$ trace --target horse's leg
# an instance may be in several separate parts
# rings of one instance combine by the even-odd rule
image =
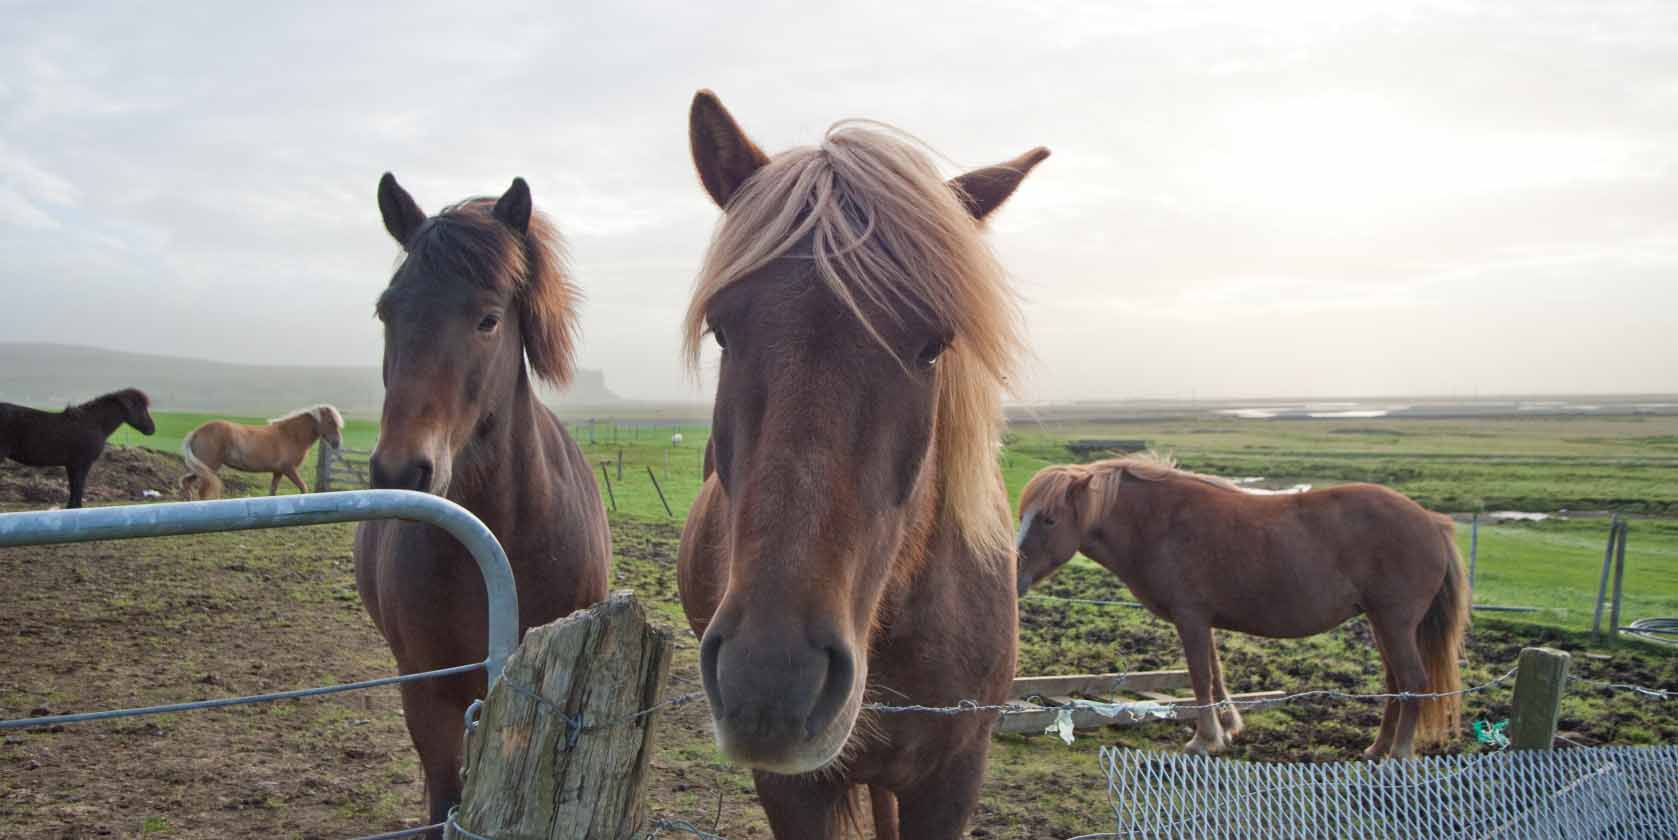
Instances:
[[[986,751],[982,748],[968,753],[951,756],[940,772],[917,787],[898,791],[900,835],[881,835],[913,839],[956,840],[962,836],[967,821],[977,805],[985,771]]]
[[[754,771],[754,780],[759,799],[768,818],[773,835],[777,838],[809,838],[813,840],[839,840],[844,833],[842,816],[846,811],[853,786],[843,781],[822,778],[820,774],[790,776]]]
[[[868,786],[875,834],[875,840],[901,840],[898,830],[899,826],[898,805],[896,795],[888,789],[880,786]]]
[[[280,472],[274,472],[271,477],[270,496],[274,496],[277,495],[278,488],[282,475]]]
[[[1366,759],[1379,759],[1385,757],[1391,748],[1400,710],[1397,699],[1389,699],[1385,701],[1381,724],[1376,741],[1362,753]],[[1391,694],[1397,691],[1396,684],[1388,653],[1380,635],[1372,632],[1380,654],[1384,676],[1385,692]]]
[[[458,702],[459,688],[454,683],[460,678],[446,678],[403,683],[401,689],[405,721],[421,761],[429,823],[445,821],[450,809],[459,803],[461,792],[460,770],[462,759],[465,704]]]
[[[73,462],[66,466],[69,488],[69,496],[66,509],[74,509],[83,507],[83,501],[86,479],[93,462],[81,463]]]
[[[286,468],[285,473],[286,477],[297,487],[300,493],[305,494],[309,492],[308,487],[297,471],[297,467],[294,465]]]
[[[1211,705],[1214,701],[1213,686],[1214,659],[1212,654],[1211,629],[1207,620],[1197,617],[1178,617],[1176,625],[1183,646],[1197,705],[1201,707],[1198,717],[1195,736],[1184,746],[1185,751],[1195,754],[1208,754],[1220,752],[1226,745],[1218,713]]]
[[[1372,614],[1371,623],[1387,656],[1387,663],[1398,691],[1421,693],[1427,690],[1426,670],[1418,647],[1416,635],[1417,620],[1379,620]],[[1421,700],[1399,700],[1399,712],[1389,756],[1397,758],[1408,758],[1414,755],[1414,734],[1418,723]]]
[[[1227,701],[1231,699],[1224,682],[1224,676],[1217,648],[1215,633],[1209,633],[1210,643],[1210,653],[1215,697],[1220,701]],[[1244,730],[1244,722],[1238,709],[1233,704],[1218,709],[1218,715],[1227,740],[1235,738]]]

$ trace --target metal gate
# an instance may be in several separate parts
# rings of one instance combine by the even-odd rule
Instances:
[[[6,547],[209,533],[388,519],[399,519],[430,524],[446,530],[469,550],[484,578],[488,605],[488,654],[485,660],[436,670],[322,687],[154,706],[6,720],[0,720],[0,730],[34,728],[86,721],[177,712],[310,697],[484,670],[493,686],[518,641],[518,607],[514,578],[504,551],[489,528],[465,508],[440,497],[407,490],[363,490],[302,495],[0,514],[0,548]],[[437,828],[440,824],[378,836],[382,837],[408,836]]]

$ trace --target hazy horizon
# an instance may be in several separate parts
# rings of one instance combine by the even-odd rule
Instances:
[[[836,119],[865,116],[901,126],[964,167],[993,163],[1040,144],[1054,151],[992,223],[990,239],[1020,289],[1034,353],[1021,372],[1019,401],[1665,394],[1678,386],[1678,5],[1655,3],[1412,3],[1359,7],[1323,2],[1123,5],[1055,1],[937,6],[888,4],[784,10],[763,4],[534,6],[460,15],[458,5],[227,8],[10,5],[0,47],[0,341],[46,341],[248,364],[376,366],[382,338],[371,308],[398,255],[373,200],[379,174],[392,170],[429,212],[470,195],[499,193],[518,174],[566,235],[584,294],[579,367],[601,370],[622,398],[702,403],[710,385],[688,381],[678,354],[678,321],[717,212],[698,185],[687,154],[686,108],[695,88],[712,87],[767,151],[815,142]]]

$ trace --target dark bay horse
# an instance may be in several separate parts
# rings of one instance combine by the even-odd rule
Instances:
[[[520,630],[552,621],[606,597],[612,537],[588,463],[562,425],[536,397],[531,376],[557,384],[571,377],[577,292],[566,272],[558,234],[532,206],[529,188],[518,178],[502,197],[469,199],[429,218],[388,173],[379,184],[378,201],[385,226],[406,253],[375,309],[386,331],[383,367],[385,389],[380,438],[370,463],[375,487],[419,490],[452,499],[485,521],[507,552],[517,584]],[[476,565],[464,548],[444,531],[423,524],[389,521],[360,525],[355,548],[357,587],[368,612],[391,646],[401,672],[411,673],[479,661],[487,656],[485,588]],[[442,821],[461,794],[463,711],[487,690],[482,671],[401,685],[406,722],[421,759],[430,821]]]
[[[224,420],[209,421],[193,429],[183,440],[182,453],[190,472],[178,481],[182,494],[189,499],[211,499],[220,497],[224,485],[215,472],[224,465],[238,470],[272,473],[270,495],[276,495],[281,477],[287,477],[301,493],[308,493],[308,488],[298,471],[310,448],[320,439],[333,448],[341,447],[344,419],[334,406],[322,404],[292,412],[262,425],[243,425]]]
[[[109,436],[125,422],[148,437],[155,432],[155,425],[149,413],[149,398],[140,390],[129,388],[106,394],[79,405],[70,406],[61,412],[48,412],[8,403],[0,403],[0,456],[34,467],[64,466],[70,487],[67,508],[82,508],[87,474],[102,452]]]
[[[869,703],[953,706],[966,699],[989,705],[1005,699],[1015,668],[1015,575],[1007,502],[997,462],[1005,378],[1023,346],[1018,311],[1002,270],[982,240],[982,222],[1048,153],[1044,148],[945,183],[920,149],[874,124],[840,123],[818,145],[768,157],[754,145],[713,95],[703,90],[691,105],[689,139],[701,182],[724,212],[701,270],[684,328],[690,362],[707,333],[722,347],[707,479],[686,523],[677,566],[684,610],[701,643],[701,672],[722,753],[751,769],[776,838],[836,838],[855,818],[852,793],[869,785],[879,837],[941,840],[958,837],[978,799],[995,713],[889,714],[863,709]]]
[[[1253,495],[1222,479],[1174,469],[1168,462],[1144,456],[1044,468],[1023,489],[1018,540],[1020,594],[1080,551],[1116,574],[1146,608],[1178,627],[1198,705],[1228,699],[1212,633],[1214,628],[1274,638],[1298,638],[1328,631],[1360,613],[1367,615],[1385,665],[1387,692],[1435,693],[1460,691],[1459,653],[1468,623],[1470,598],[1450,519],[1428,511],[1401,494],[1377,485],[1353,484],[1288,495]],[[1378,737],[1365,756],[1411,757],[1418,729],[1425,741],[1442,737],[1460,727],[1460,696],[1387,702]],[[1242,727],[1237,710],[1202,711],[1188,752],[1219,752]]]

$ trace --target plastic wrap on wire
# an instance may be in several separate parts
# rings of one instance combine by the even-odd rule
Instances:
[[[1517,750],[1377,762],[1261,763],[1104,747],[1100,756],[1116,821],[1114,837],[1235,839],[1259,837],[1470,838],[1669,840],[1678,834],[1678,746],[1580,748],[1554,751]]]

